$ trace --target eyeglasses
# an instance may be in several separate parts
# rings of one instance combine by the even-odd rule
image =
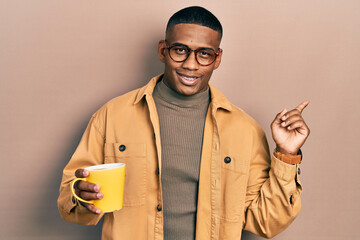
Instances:
[[[209,48],[201,48],[194,50],[193,50],[188,47],[184,45],[175,45],[169,46],[165,45],[169,53],[170,58],[174,61],[177,62],[185,62],[188,58],[192,51],[193,52],[194,52],[197,63],[202,66],[208,66],[212,64],[216,59],[221,51],[221,49],[219,49],[217,53],[213,49]]]

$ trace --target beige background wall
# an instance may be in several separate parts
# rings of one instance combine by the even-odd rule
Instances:
[[[100,239],[100,228],[75,225],[62,221],[57,211],[56,202],[62,169],[70,158],[92,113],[109,99],[143,85],[153,76],[162,72],[164,66],[157,60],[156,51],[157,41],[163,37],[166,22],[173,13],[183,7],[191,5],[202,5],[216,14],[224,26],[224,38],[221,46],[224,50],[222,66],[214,73],[212,81],[231,101],[251,114],[263,127],[272,143],[269,126],[275,114],[285,108],[292,108],[304,99],[310,99],[312,104],[303,112],[312,133],[303,148],[305,158],[301,168],[301,176],[304,187],[302,212],[290,227],[274,239],[290,240],[297,239],[360,239],[359,227],[360,217],[359,198],[360,96],[360,0],[350,0],[306,1],[302,0],[252,1],[176,1],[155,0],[151,1],[45,0],[0,0],[0,155],[1,163],[0,240],[31,239]],[[243,239],[259,239],[251,234],[244,234]]]

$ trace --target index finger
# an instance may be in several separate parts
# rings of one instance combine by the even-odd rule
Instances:
[[[311,101],[307,100],[305,101],[304,101],[297,106],[296,109],[300,111],[301,114],[302,112],[305,108],[310,102]]]
[[[83,169],[77,169],[75,173],[75,175],[77,178],[81,178],[88,177],[89,173],[87,170]]]

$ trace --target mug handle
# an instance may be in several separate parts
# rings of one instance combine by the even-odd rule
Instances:
[[[72,181],[71,186],[71,191],[74,197],[80,201],[91,204],[94,204],[94,201],[92,200],[85,200],[80,197],[75,193],[74,186],[76,182],[80,180],[85,181],[86,181],[86,178],[76,178]]]

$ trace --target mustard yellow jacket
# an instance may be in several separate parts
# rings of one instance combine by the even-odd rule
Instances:
[[[61,216],[67,221],[87,225],[94,225],[104,216],[102,239],[123,239],[128,240],[163,239],[163,224],[161,176],[161,150],[159,124],[156,108],[152,95],[153,90],[161,75],[154,78],[145,86],[109,101],[93,115],[75,153],[65,168],[63,174],[58,201],[58,206]],[[239,240],[243,229],[265,237],[272,237],[286,228],[293,220],[299,212],[301,207],[300,195],[302,188],[298,178],[297,165],[289,165],[272,156],[270,161],[268,145],[265,134],[256,122],[240,109],[233,105],[216,89],[210,84],[211,101],[206,118],[200,171],[196,231],[196,240]],[[76,169],[98,164],[120,162],[126,163],[126,172],[123,209],[110,213],[96,215],[89,212],[71,197],[70,182],[75,178],[74,173]],[[119,145],[126,145],[126,151],[119,151]]]

